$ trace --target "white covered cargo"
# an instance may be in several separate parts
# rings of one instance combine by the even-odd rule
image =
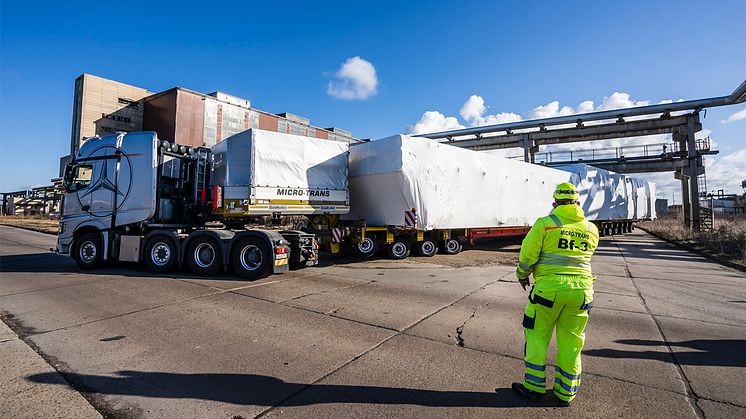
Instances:
[[[222,187],[226,210],[237,215],[306,214],[328,213],[341,214],[349,212],[348,166],[348,144],[339,142],[254,129],[250,129],[225,139],[212,147],[214,162],[211,184]]]
[[[552,208],[552,194],[557,184],[573,180],[572,173],[455,147],[426,139],[397,135],[385,139],[354,145],[350,149],[350,186],[351,210],[343,219],[364,220],[368,226],[397,226],[428,230],[530,225],[539,217],[548,215]]]
[[[558,167],[557,169],[573,173],[577,175],[575,182],[579,190],[581,205],[588,219],[602,221],[655,219],[655,184],[643,180],[581,163]]]

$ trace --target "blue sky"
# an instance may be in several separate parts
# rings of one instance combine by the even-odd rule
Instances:
[[[588,99],[599,105],[615,92],[626,93],[634,102],[689,99],[729,94],[746,76],[746,1],[702,2],[689,1],[590,2],[292,2],[272,3],[222,2],[213,4],[201,2],[2,2],[0,100],[0,192],[45,183],[57,173],[58,158],[69,149],[74,78],[85,72],[158,91],[178,85],[203,92],[219,90],[249,99],[256,108],[272,112],[289,112],[308,117],[316,125],[342,127],[363,138],[377,138],[411,130],[427,110],[437,112],[467,126],[476,121],[463,118],[459,112],[473,94],[484,100],[484,117],[505,112],[527,117],[535,108],[556,102],[575,108]],[[720,123],[746,105],[709,110],[703,124],[722,151],[708,180],[736,191],[734,178],[746,178],[746,156],[745,145],[746,119],[724,124]],[[347,99],[334,98],[329,89],[344,62],[358,56],[374,68],[374,81],[364,67],[360,84]],[[658,181],[672,183],[668,173]]]

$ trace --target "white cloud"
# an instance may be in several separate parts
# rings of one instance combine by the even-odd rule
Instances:
[[[720,189],[724,189],[726,193],[742,193],[741,182],[746,179],[746,149],[742,149],[729,154],[712,158],[706,158],[705,166],[707,185],[708,191],[716,191]]]
[[[346,60],[335,74],[335,80],[330,81],[328,85],[327,94],[339,99],[350,100],[364,100],[376,94],[379,82],[374,65],[358,56],[355,56]]]
[[[499,113],[492,115],[484,115],[487,108],[482,97],[477,95],[472,95],[462,106],[460,110],[460,115],[472,126],[479,126],[499,124],[519,121],[522,119],[521,116],[514,113]]]
[[[649,105],[651,102],[646,100],[642,101],[637,101],[630,99],[630,95],[627,93],[619,92],[615,92],[611,95],[603,98],[602,103],[594,110],[597,111],[643,106]]]
[[[739,111],[738,111],[731,115],[726,119],[721,121],[721,123],[729,123],[741,120],[745,120],[746,118],[746,108],[743,109]]]
[[[456,129],[464,128],[455,117],[447,117],[441,113],[436,111],[427,111],[422,116],[420,120],[412,127],[408,130],[410,134],[416,135],[417,134],[431,133]]]

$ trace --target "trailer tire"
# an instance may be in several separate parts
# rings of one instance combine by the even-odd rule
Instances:
[[[219,271],[223,264],[223,256],[222,249],[219,242],[211,237],[203,235],[192,238],[187,247],[185,255],[186,263],[190,271],[195,274],[201,276],[209,276],[213,275]]]
[[[83,235],[75,241],[75,244],[73,252],[73,257],[77,264],[82,269],[93,269],[102,265],[103,261],[103,249],[101,235],[96,232],[91,232]]]
[[[145,248],[144,258],[147,266],[150,271],[158,273],[165,273],[173,271],[177,265],[177,257],[178,251],[175,243],[171,237],[163,234],[156,234],[149,239]]]
[[[390,259],[403,259],[407,258],[410,254],[410,247],[409,243],[401,239],[395,239],[393,243],[389,244],[387,248],[387,254]]]
[[[438,253],[438,246],[434,241],[430,240],[424,240],[415,244],[415,249],[418,255],[426,257],[431,257]]]
[[[376,254],[378,246],[375,237],[368,236],[361,240],[356,243],[353,243],[353,249],[356,255],[363,258],[371,258]]]
[[[240,278],[248,280],[255,280],[263,278],[270,274],[272,255],[269,248],[265,242],[258,238],[254,237],[245,237],[238,240],[232,248],[231,255],[231,263],[235,272]]]
[[[444,254],[454,255],[460,253],[463,248],[462,244],[458,240],[454,239],[450,239],[443,241],[442,250]]]

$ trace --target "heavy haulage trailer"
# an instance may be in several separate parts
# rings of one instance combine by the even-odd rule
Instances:
[[[153,272],[167,272],[184,265],[197,275],[210,275],[231,270],[247,280],[317,263],[320,244],[334,253],[345,247],[363,257],[371,256],[384,249],[390,258],[403,259],[414,249],[417,254],[431,257],[439,251],[453,255],[476,237],[524,234],[535,219],[550,212],[553,187],[569,180],[579,186],[584,211],[601,226],[614,225],[617,234],[634,220],[654,217],[654,185],[585,165],[572,165],[559,170],[454,147],[428,140],[399,135],[350,147],[343,143],[251,129],[233,136],[208,149],[187,147],[159,140],[154,132],[118,134],[88,139],[66,169],[64,184],[66,190],[56,252],[73,257],[82,268],[94,268],[108,261],[144,262]],[[305,220],[292,230],[245,227],[259,216],[275,220],[295,215]]]
[[[471,244],[478,238],[525,234],[536,219],[550,213],[555,185],[564,182],[571,182],[579,187],[581,205],[589,219],[598,225],[601,234],[618,234],[631,231],[632,222],[654,218],[655,184],[582,164],[572,165],[556,169],[456,147],[422,138],[398,135],[352,146],[350,150],[350,212],[340,216],[345,240],[357,254],[363,257],[370,257],[383,247],[390,258],[405,259],[412,250],[423,256],[432,256],[439,251],[449,254],[459,253],[465,242]]]
[[[159,140],[154,132],[124,133],[88,139],[66,169],[64,179],[65,194],[56,251],[60,254],[69,255],[83,268],[94,268],[108,261],[144,262],[152,272],[168,272],[183,264],[197,275],[211,275],[231,269],[240,277],[251,279],[318,263],[318,244],[314,235],[302,231],[246,228],[246,224],[257,217],[325,214],[332,217],[350,210],[347,184],[348,144],[256,130],[248,130],[223,141],[212,148],[192,148]]]

